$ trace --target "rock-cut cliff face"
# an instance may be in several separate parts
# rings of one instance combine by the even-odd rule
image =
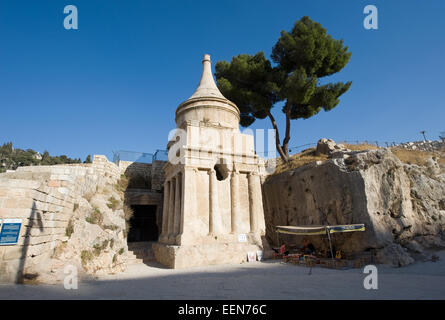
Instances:
[[[280,242],[297,243],[301,242],[301,237],[277,235],[274,229],[275,225],[326,225],[364,223],[367,231],[333,235],[335,248],[347,253],[376,249],[379,262],[396,266],[402,266],[413,262],[417,259],[428,259],[429,249],[445,248],[445,175],[435,161],[431,159],[426,167],[404,164],[387,149],[369,151],[355,152],[346,152],[326,161],[313,163],[299,168],[268,177],[263,185],[265,218],[268,240],[276,245]],[[319,236],[311,236],[310,240],[318,247],[326,247],[326,241]]]

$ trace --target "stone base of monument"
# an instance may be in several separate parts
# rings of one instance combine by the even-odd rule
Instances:
[[[160,243],[153,244],[153,249],[156,260],[160,263],[170,268],[183,268],[201,266],[223,264],[239,264],[248,260],[248,252],[253,252],[262,251],[263,247],[259,245],[246,243],[218,243],[194,245],[171,245]]]

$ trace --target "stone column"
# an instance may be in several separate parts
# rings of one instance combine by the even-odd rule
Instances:
[[[163,206],[162,223],[162,227],[161,238],[162,240],[166,237],[168,236],[168,217],[169,203],[169,199],[170,183],[167,181],[165,181],[164,186],[164,195]]]
[[[183,170],[183,189],[182,210],[181,217],[180,234],[177,238],[176,243],[177,245],[181,245],[194,244],[195,238],[194,232],[197,216],[197,190],[196,186],[197,172],[197,168],[185,166]]]
[[[220,233],[221,227],[221,220],[219,214],[218,198],[217,179],[215,170],[209,170],[209,194],[210,198],[209,200],[210,204],[209,213],[209,234],[216,234]]]
[[[171,178],[170,181],[169,201],[168,220],[168,235],[169,241],[173,234],[174,219],[175,203],[175,178]]]
[[[250,233],[254,233],[258,231],[258,220],[260,212],[259,203],[261,200],[261,194],[258,195],[257,184],[260,183],[259,176],[255,173],[252,172],[248,174],[248,186],[249,202],[250,224]]]
[[[239,228],[240,222],[239,223],[240,216],[239,191],[240,193],[239,186],[239,173],[235,171],[233,171],[231,177],[231,186],[230,184],[231,192],[231,229],[232,233],[237,233],[239,232]]]
[[[264,206],[262,190],[262,186],[264,182],[264,176],[259,174],[258,178],[255,178],[255,187],[257,191],[256,192],[258,199],[258,213],[257,217],[258,225],[257,223],[258,230],[260,233],[260,235],[265,235],[265,230],[266,228],[265,223]]]
[[[174,221],[173,236],[176,237],[179,233],[180,229],[181,213],[181,181],[182,183],[181,173],[178,173],[175,180],[176,180],[175,197],[175,204]]]

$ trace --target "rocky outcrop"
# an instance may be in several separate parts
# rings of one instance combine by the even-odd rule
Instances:
[[[126,267],[126,254],[128,250],[126,238],[126,229],[125,214],[123,208],[122,201],[118,192],[111,186],[105,186],[105,190],[100,190],[91,197],[87,195],[79,199],[67,227],[67,241],[61,242],[55,250],[52,256],[53,262],[52,272],[60,274],[61,268],[55,268],[58,266],[75,265],[79,269],[90,275],[109,274],[124,271]]]
[[[398,144],[397,147],[409,150],[428,151],[432,152],[435,151],[442,151],[444,147],[445,146],[444,141],[437,141],[424,140],[426,141],[409,142]]]
[[[445,221],[445,175],[434,159],[430,159],[426,167],[404,164],[387,149],[380,149],[369,151],[346,151],[324,162],[319,161],[305,166],[268,177],[263,186],[266,232],[269,241],[276,245],[280,242],[297,243],[302,240],[293,236],[277,236],[274,229],[275,225],[326,225],[364,223],[367,231],[345,234],[337,234],[333,235],[335,247],[347,253],[376,249],[379,262],[396,266],[402,266],[413,262],[417,259],[428,259],[428,249],[445,247],[444,235]],[[310,238],[317,247],[326,247],[326,242],[320,237],[315,236]],[[335,154],[335,146],[326,151],[331,154]]]
[[[0,247],[0,282],[22,282],[30,279],[43,282],[56,282],[63,279],[65,267],[72,265],[77,268],[79,276],[118,272],[125,268],[126,255],[128,250],[126,242],[126,218],[129,212],[124,212],[123,200],[124,196],[119,168],[102,156],[95,156],[92,164],[21,167],[16,171],[0,174],[0,218],[21,218],[23,223],[17,245]]]
[[[338,153],[350,152],[352,150],[347,149],[343,144],[339,144],[335,143],[332,139],[328,139],[324,138],[318,141],[315,152],[316,155],[320,155],[324,154],[326,155],[333,156],[337,154]]]

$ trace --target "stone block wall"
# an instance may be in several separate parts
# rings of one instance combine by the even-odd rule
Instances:
[[[124,161],[119,161],[119,167],[121,174],[123,174],[129,179],[129,183],[128,188],[146,189],[151,189],[152,185],[152,164]]]
[[[0,246],[0,282],[7,282],[20,281],[20,278],[27,274],[38,273],[40,269],[47,271],[49,261],[55,247],[60,243],[67,240],[66,229],[75,205],[84,194],[93,193],[106,184],[115,184],[120,176],[120,169],[113,163],[109,162],[105,156],[95,156],[92,164],[19,167],[16,171],[0,174],[0,218],[19,218],[23,221],[18,244],[11,246]]]
[[[152,188],[152,190],[160,191],[163,190],[163,186],[165,179],[165,175],[163,169],[167,162],[168,161],[164,161],[154,160],[152,164],[151,170],[152,184],[151,182]]]
[[[151,163],[144,163],[125,161],[119,161],[118,165],[120,172],[129,178],[129,188],[144,189],[149,189],[155,191],[162,191],[165,178],[163,168],[167,162],[165,161],[156,160]]]

